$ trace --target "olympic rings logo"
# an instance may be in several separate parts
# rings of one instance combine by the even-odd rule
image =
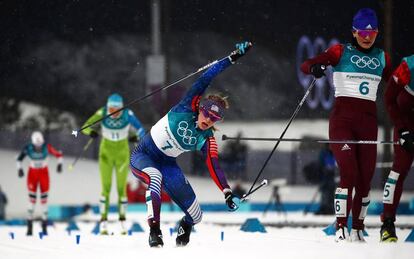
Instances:
[[[193,133],[191,129],[188,129],[188,123],[185,121],[181,121],[178,125],[177,134],[181,137],[184,144],[189,145],[195,145],[197,141],[197,139],[191,135],[193,135]]]
[[[302,36],[299,40],[297,47],[296,54],[296,70],[299,82],[306,92],[312,79],[312,77],[303,73],[300,69],[300,65],[308,58],[313,58],[319,53],[326,50],[327,48],[340,42],[336,39],[331,39],[327,45],[326,41],[322,38],[318,37],[312,42],[308,36]],[[313,110],[317,109],[321,105],[323,109],[328,110],[332,108],[334,100],[334,89],[332,75],[332,68],[328,67],[325,73],[327,75],[319,79],[316,82],[315,88],[313,89],[311,93],[306,100],[308,107]]]
[[[380,61],[376,58],[371,58],[367,56],[365,56],[361,57],[357,55],[353,55],[350,59],[352,63],[356,65],[357,67],[362,68],[368,67],[369,69],[374,70],[380,66]]]

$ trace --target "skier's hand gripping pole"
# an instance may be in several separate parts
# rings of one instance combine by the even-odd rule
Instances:
[[[169,84],[159,88],[149,93],[144,96],[137,98],[128,103],[121,108],[113,112],[108,114],[100,119],[81,128],[80,129],[72,130],[72,135],[77,137],[79,133],[83,130],[92,126],[102,121],[116,113],[128,108],[134,104],[139,102],[159,92],[169,88],[207,69],[217,63],[228,58],[234,63],[237,59],[244,55],[252,46],[252,42],[245,42],[236,45],[236,50],[232,51],[230,55],[224,57],[218,60],[216,60],[198,69],[194,72],[187,75]]]
[[[243,198],[246,198],[253,193],[253,191],[254,186],[264,170],[271,158],[284,136],[287,130],[294,119],[303,105],[303,104],[313,88],[316,82],[316,78],[314,77],[311,82],[307,90],[295,110],[288,122],[288,123],[279,138],[272,150],[268,156],[259,172],[256,177],[248,192],[247,192]],[[263,187],[259,184],[258,188],[254,189],[255,192],[257,189]],[[324,69],[326,69],[325,66]]]

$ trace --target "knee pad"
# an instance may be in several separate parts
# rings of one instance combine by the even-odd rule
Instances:
[[[394,198],[394,194],[397,182],[400,175],[399,173],[392,171],[391,171],[384,186],[383,197],[383,203],[386,204],[393,204]]]
[[[348,189],[346,188],[337,188],[335,192],[335,197],[334,204],[336,217],[347,217],[347,205],[348,193]]]
[[[360,220],[364,220],[367,214],[367,210],[370,203],[370,197],[369,192],[367,196],[368,197],[363,197],[362,200],[361,209],[359,217]]]

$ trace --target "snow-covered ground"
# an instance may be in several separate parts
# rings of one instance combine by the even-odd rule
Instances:
[[[165,246],[160,249],[148,248],[148,230],[145,213],[128,213],[128,227],[137,222],[142,226],[145,232],[124,236],[119,235],[119,228],[115,215],[111,214],[109,228],[115,234],[110,236],[96,236],[91,232],[100,216],[95,214],[77,217],[76,221],[81,230],[70,234],[66,232],[67,223],[59,222],[49,228],[49,235],[40,239],[37,234],[40,230],[39,222],[35,222],[34,229],[35,236],[29,237],[25,236],[25,226],[0,226],[0,258],[37,258],[41,259],[56,258],[152,258],[210,258],[216,256],[223,258],[229,257],[244,258],[345,258],[349,259],[368,258],[413,258],[414,243],[403,242],[412,229],[397,229],[400,240],[397,244],[379,244],[379,219],[377,215],[370,216],[366,219],[368,235],[366,244],[337,244],[321,230],[334,221],[333,216],[316,216],[299,212],[286,214],[241,212],[232,213],[228,212],[219,213],[205,212],[201,223],[195,227],[196,231],[191,237],[191,243],[185,248],[175,248],[175,232],[170,236],[170,230],[183,215],[179,212],[165,212],[161,215]],[[100,192],[100,183],[97,162],[90,160],[80,160],[73,171],[68,171],[67,166],[73,161],[73,157],[66,157],[65,171],[61,174],[55,173],[56,162],[51,158],[50,165],[51,189],[49,195],[49,204],[72,205],[80,205],[86,203],[97,204]],[[16,151],[0,150],[0,184],[10,200],[7,209],[9,218],[25,216],[27,201],[26,179],[17,177],[15,162]],[[223,202],[223,198],[211,179],[189,177],[200,202]],[[298,187],[284,186],[280,191],[282,201],[309,202],[316,187]],[[258,218],[266,227],[267,233],[249,233],[240,231],[240,227],[247,218]],[[252,196],[252,202],[267,202],[272,192],[272,188],[263,188]],[[414,225],[414,216],[398,216],[399,226]],[[380,200],[382,194],[378,191],[372,194],[372,200]],[[412,199],[413,193],[405,192],[402,200]],[[114,185],[111,196],[112,201],[116,200],[115,187]],[[76,235],[80,235],[80,243],[76,245]],[[299,225],[318,226],[316,227],[297,227]],[[275,227],[283,225],[296,227]],[[221,241],[222,232],[225,237]],[[13,240],[11,234],[15,235]]]
[[[195,226],[195,230],[192,234],[190,243],[187,247],[179,248],[175,246],[176,233],[169,233],[183,214],[177,213],[162,214],[162,228],[165,244],[163,248],[149,248],[148,243],[148,228],[145,222],[146,213],[129,214],[129,225],[137,221],[145,231],[125,236],[119,235],[117,222],[110,222],[109,229],[115,233],[109,236],[101,236],[90,233],[96,223],[78,222],[80,231],[66,232],[67,223],[56,223],[53,227],[49,227],[49,235],[40,239],[37,234],[31,237],[25,236],[25,227],[0,227],[0,258],[31,258],[35,259],[74,258],[80,259],[101,258],[181,258],[210,258],[214,257],[225,258],[305,258],[310,259],[337,258],[356,259],[363,258],[388,259],[392,258],[405,259],[412,258],[414,247],[414,243],[403,242],[411,230],[407,229],[397,229],[400,241],[394,244],[385,244],[379,243],[379,228],[368,228],[367,244],[353,243],[335,243],[332,236],[326,236],[321,227],[295,228],[286,227],[282,228],[266,227],[267,233],[253,233],[240,231],[240,225],[248,218],[257,217],[263,222],[269,222],[284,216],[271,213],[262,218],[259,213],[227,213],[204,213],[203,222]],[[307,219],[316,222],[330,221],[332,217],[319,217],[307,214]],[[287,215],[288,220],[299,220],[304,215],[292,213]],[[233,225],[219,225],[219,221],[225,221]],[[36,234],[41,229],[37,223],[34,228]],[[76,243],[76,235],[80,235],[79,244]],[[10,237],[14,233],[14,240]]]

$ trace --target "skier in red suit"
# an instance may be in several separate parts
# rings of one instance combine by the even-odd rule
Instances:
[[[414,148],[413,144],[414,138],[414,82],[411,78],[414,73],[414,54],[403,59],[401,63],[394,72],[392,77],[389,81],[385,94],[385,102],[387,110],[394,125],[394,141],[398,141],[399,145],[394,145],[394,152],[393,165],[384,187],[383,198],[384,210],[381,219],[383,222],[380,233],[382,242],[396,242],[398,239],[396,235],[394,223],[396,219],[396,211],[399,204],[403,188],[403,183],[411,167],[414,156]]]
[[[391,74],[391,62],[388,54],[374,45],[378,31],[378,22],[375,12],[367,7],[358,11],[354,17],[352,29],[353,39],[351,43],[334,45],[321,54],[304,62],[301,66],[301,70],[306,74],[311,74],[318,78],[323,77],[326,66],[333,66],[333,80],[335,88],[335,104],[330,116],[329,127],[329,139],[334,140],[377,140],[377,130],[378,132],[376,106],[377,90],[381,79],[388,80]],[[371,179],[375,171],[377,151],[375,145],[335,144],[331,144],[330,148],[333,152],[340,170],[340,182],[335,194],[335,209],[337,220],[335,241],[365,242],[362,233],[364,227],[364,220],[370,200],[369,195]],[[347,227],[347,219],[352,208],[352,230],[350,236]],[[351,197],[355,187],[355,197]]]
[[[27,228],[27,235],[32,235],[33,229],[33,217],[37,196],[37,189],[40,188],[40,197],[42,216],[41,215],[42,223],[42,230],[43,234],[47,234],[47,202],[49,187],[49,177],[47,160],[49,153],[58,159],[57,171],[59,174],[62,170],[63,154],[52,147],[52,145],[45,143],[41,132],[36,131],[31,134],[31,142],[25,146],[17,158],[18,177],[24,177],[24,171],[22,167],[22,161],[28,155],[30,162],[27,179],[27,184],[29,195],[30,205],[28,209]]]

